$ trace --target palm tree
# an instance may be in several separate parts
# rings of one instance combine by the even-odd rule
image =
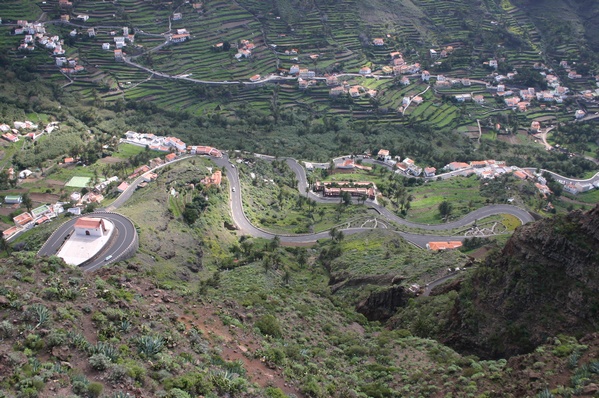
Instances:
[[[32,206],[33,204],[28,192],[27,194],[27,192],[22,195],[22,203],[26,208],[28,212],[31,212]]]

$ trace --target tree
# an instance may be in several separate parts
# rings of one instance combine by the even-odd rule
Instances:
[[[22,196],[22,203],[26,208],[28,212],[31,212],[32,206],[32,201],[29,195],[29,193],[24,193]]]
[[[343,232],[339,230],[335,227],[333,227],[329,232],[329,234],[331,238],[334,243],[338,243],[342,241],[344,237],[344,236]]]
[[[10,256],[11,248],[11,247],[9,243],[4,236],[1,236],[0,239],[0,250],[4,250],[8,256],[9,254]]]
[[[274,251],[280,247],[280,237],[278,236],[276,236],[270,241],[269,246],[270,250],[273,251]]]
[[[350,193],[346,191],[344,191],[342,195],[342,200],[343,204],[347,206],[352,204],[352,198]]]
[[[439,204],[438,209],[440,214],[442,218],[442,219],[447,220],[449,217],[452,211],[452,204],[447,201],[443,201]]]

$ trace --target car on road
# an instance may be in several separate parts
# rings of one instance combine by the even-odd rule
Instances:
[[[114,256],[110,255],[105,257],[105,261],[108,261]]]
[[[234,187],[232,187],[232,192],[236,192],[236,188]]]

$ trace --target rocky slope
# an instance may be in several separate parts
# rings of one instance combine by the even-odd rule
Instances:
[[[463,283],[449,322],[445,342],[463,352],[471,352],[483,357],[504,357],[530,351],[548,338],[562,333],[579,336],[599,330],[599,205],[587,213],[576,211],[567,215],[543,220],[519,228],[501,251],[492,256],[467,280]]]

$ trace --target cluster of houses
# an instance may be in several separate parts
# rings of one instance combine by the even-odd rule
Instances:
[[[248,58],[252,55],[252,51],[256,48],[255,44],[246,39],[240,41],[238,45],[238,51],[235,55],[236,60],[240,60],[243,58]]]
[[[593,189],[599,189],[599,181],[596,182],[592,184],[590,183],[579,183],[581,182],[573,183],[568,183],[564,184],[564,191],[575,195],[581,193],[587,192]]]
[[[565,69],[565,70],[568,74],[568,78],[573,80],[576,79],[581,79],[582,75],[576,72],[577,71],[571,68],[566,60],[562,60],[561,62],[560,60],[560,67]]]
[[[208,146],[187,146],[183,141],[176,137],[160,136],[148,133],[140,133],[132,131],[126,131],[124,139],[121,139],[121,142],[129,143],[134,145],[148,147],[149,149],[164,152],[173,152],[174,158],[167,160],[173,160],[177,157],[176,153],[182,154],[187,153],[194,155],[207,155],[217,157],[222,157],[222,152],[214,147]]]
[[[57,36],[49,38],[46,35],[45,27],[40,23],[32,23],[25,20],[17,20],[17,26],[13,32],[16,35],[25,35],[17,50],[26,51],[33,51],[35,48],[35,40],[37,39],[40,44],[48,49],[64,53],[61,46],[63,44]],[[41,38],[44,38],[42,43]]]
[[[409,74],[415,74],[420,72],[421,68],[420,63],[409,64],[405,61],[401,52],[395,51],[389,54],[391,59],[389,66],[387,66],[382,68],[383,73],[388,74],[400,75]]]
[[[434,177],[436,173],[436,168],[430,167],[423,168],[416,165],[414,160],[407,157],[402,160],[399,156],[391,156],[389,150],[384,149],[380,149],[377,154],[377,159],[382,162],[383,162],[396,169],[395,172],[399,174],[409,175],[417,177],[422,175],[423,177],[428,178]]]
[[[9,124],[4,123],[0,124],[0,133],[2,133],[2,138],[10,142],[17,142],[21,138],[27,138],[33,140],[35,140],[45,133],[49,134],[58,127],[58,122],[51,122],[43,130],[38,130],[39,125],[29,121],[15,121],[12,128]]]
[[[129,27],[122,27],[122,36],[117,36],[117,31],[111,31],[109,36],[113,36],[113,40],[115,48],[113,51],[114,55],[115,62],[123,62],[125,54],[123,48],[127,46],[127,43],[134,43],[135,38],[134,34],[129,34]],[[102,44],[102,49],[108,51],[111,49],[111,45],[108,41]]]
[[[14,30],[14,35],[26,34],[18,49],[26,51],[34,51],[36,42],[41,46],[50,51],[55,58],[56,65],[61,68],[61,71],[66,74],[72,74],[81,72],[85,70],[83,66],[77,64],[77,60],[65,57],[64,40],[57,35],[47,36],[45,28],[41,23],[31,23],[25,20],[17,20],[18,27]],[[76,30],[70,32],[71,37],[78,34]],[[87,31],[89,35],[95,35],[93,28],[89,28],[94,32]]]
[[[13,218],[14,225],[2,232],[4,239],[9,239],[20,232],[29,229],[46,222],[54,218],[59,214],[64,212],[63,204],[59,202],[53,205],[43,205],[33,209],[29,212],[25,212],[18,215]],[[22,196],[18,195],[7,195],[4,199],[4,203],[8,205],[18,205],[22,203]]]
[[[377,90],[370,89],[361,85],[351,85],[346,81],[344,81],[339,85],[337,77],[333,75],[326,78],[327,85],[334,86],[329,91],[329,95],[332,97],[337,97],[343,94],[348,95],[352,98],[358,98],[362,96],[373,98],[377,96]]]

